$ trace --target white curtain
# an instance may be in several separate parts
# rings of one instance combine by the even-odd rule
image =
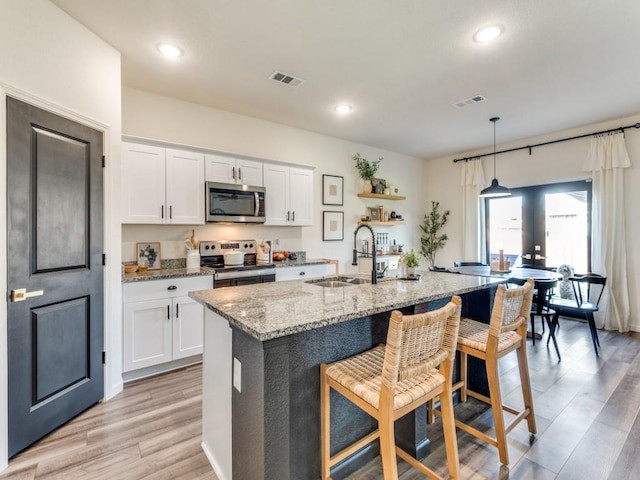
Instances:
[[[485,254],[484,229],[482,228],[484,216],[484,205],[479,196],[481,190],[485,183],[481,160],[479,158],[463,162],[461,174],[461,181],[463,196],[462,214],[463,224],[462,248],[463,256],[461,260],[468,261],[485,261]]]
[[[629,332],[630,314],[630,306],[627,281],[627,270],[624,197],[624,182],[623,175],[624,169],[631,166],[622,132],[595,137],[591,141],[591,147],[582,170],[592,173],[593,179],[592,191],[593,195],[592,216],[592,272],[607,276],[607,288],[601,302],[601,312],[596,318],[597,326],[622,332]]]

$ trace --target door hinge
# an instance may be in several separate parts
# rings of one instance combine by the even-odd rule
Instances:
[[[106,164],[106,158],[104,154],[102,157],[102,167],[105,168]]]
[[[106,264],[106,255],[104,252],[102,255],[102,265],[105,266]]]
[[[106,364],[106,353],[104,350],[102,353],[102,364]]]

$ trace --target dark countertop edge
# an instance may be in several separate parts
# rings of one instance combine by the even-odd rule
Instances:
[[[504,279],[499,279],[500,281],[470,287],[461,289],[442,295],[430,295],[409,301],[399,301],[390,305],[361,311],[349,315],[339,316],[292,327],[289,327],[263,334],[236,320],[231,316],[195,296],[188,295],[193,299],[207,308],[221,316],[228,321],[230,325],[248,334],[259,341],[263,342],[296,334],[302,332],[337,324],[351,320],[365,317],[427,302],[484,289],[493,285],[504,283]]]
[[[134,283],[157,280],[196,277],[213,275],[213,271],[206,267],[201,267],[200,272],[187,272],[185,268],[156,270],[148,271],[145,274],[141,275],[137,273],[123,274],[121,281],[123,283]]]

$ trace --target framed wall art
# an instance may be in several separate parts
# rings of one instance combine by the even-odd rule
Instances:
[[[373,221],[380,221],[380,212],[379,207],[368,207],[369,216],[372,222]]]
[[[344,238],[344,212],[334,211],[323,211],[323,241],[342,241]]]
[[[144,265],[146,261],[149,270],[161,269],[160,242],[141,242],[136,244],[136,257],[139,265]]]
[[[332,205],[343,206],[343,192],[344,188],[343,183],[344,180],[342,176],[326,175],[322,175],[323,183],[323,190],[322,201],[323,205]]]

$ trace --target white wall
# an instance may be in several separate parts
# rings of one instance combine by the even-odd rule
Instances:
[[[519,187],[586,179],[590,176],[581,170],[589,148],[590,137],[534,148],[530,157],[527,150],[497,155],[497,176],[502,186]],[[462,257],[462,220],[461,216],[462,202],[462,192],[460,184],[461,163],[453,164],[451,160],[488,152],[484,150],[464,153],[428,161],[424,166],[425,200],[439,200],[445,208],[451,209],[450,224],[446,229],[450,239],[444,249],[438,253],[438,264],[448,266]],[[640,253],[636,247],[636,240],[640,234],[640,216],[635,212],[640,201],[640,129],[625,130],[626,143],[633,167],[625,170],[625,196],[628,272],[632,330],[640,331]],[[640,115],[555,133],[547,136],[531,138],[509,144],[498,145],[497,150],[519,147],[634,124],[640,121]],[[492,178],[493,168],[492,157],[485,157],[482,162],[487,182]]]
[[[0,7],[0,85],[5,92],[28,101],[36,102],[55,112],[77,120],[88,122],[91,126],[105,131],[105,147],[108,163],[105,173],[105,248],[108,255],[108,263],[105,273],[106,294],[105,299],[105,323],[107,352],[106,387],[105,395],[112,395],[121,385],[121,323],[120,264],[121,248],[119,221],[119,158],[121,133],[120,82],[120,54],[47,0],[3,0]],[[6,465],[6,433],[6,335],[7,323],[5,295],[0,310],[0,386],[0,469]],[[0,130],[0,198],[6,199],[6,129],[3,103],[1,110],[2,126]],[[0,262],[0,291],[6,292],[6,213],[4,207],[0,212],[0,250],[2,254]]]
[[[353,232],[367,205],[385,204],[386,208],[400,212],[407,221],[405,226],[377,227],[375,231],[386,232],[399,243],[419,249],[419,231],[416,223],[426,211],[421,202],[423,160],[293,128],[124,87],[123,92],[123,130],[124,134],[273,160],[315,166],[315,210],[314,227],[219,226],[209,225],[197,227],[196,232],[200,240],[269,238],[279,239],[281,248],[289,250],[306,250],[310,258],[322,257],[340,259],[340,272],[351,270],[351,254],[353,246]],[[360,199],[355,195],[362,190],[362,184],[351,157],[357,152],[370,160],[384,157],[377,176],[388,180],[401,189],[401,194],[408,196],[406,201],[376,201]],[[175,226],[125,226],[123,228],[123,260],[134,260],[135,241],[162,241],[161,253],[171,244],[181,245],[181,240],[185,239],[192,228]],[[322,214],[323,210],[345,211],[345,231],[344,242],[322,242]],[[344,207],[322,206],[322,174],[327,174],[344,176]],[[177,258],[175,247],[167,258]],[[357,238],[367,238],[362,231]]]

